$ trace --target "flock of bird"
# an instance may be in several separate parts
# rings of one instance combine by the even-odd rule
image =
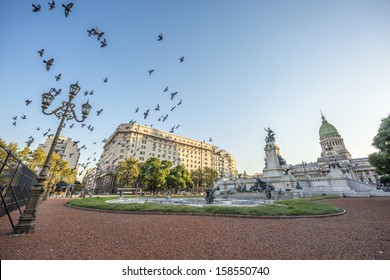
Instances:
[[[44,58],[43,62],[47,71],[50,71],[54,65],[55,58],[45,58],[45,48],[37,50],[39,57]],[[62,4],[64,11],[65,17],[68,17],[74,7],[74,3],[70,3],[68,4]],[[55,97],[61,94],[62,89],[57,89],[53,87],[48,91]],[[90,35],[96,35],[99,41],[104,32],[100,32],[97,27]],[[33,9],[32,12],[36,13],[41,11],[41,4],[32,4]],[[81,128],[86,127],[90,132],[94,131],[94,127],[90,124],[81,123]],[[25,142],[29,148],[35,140],[33,136],[29,136],[26,142]],[[49,127],[45,132],[42,133],[43,137],[50,137],[54,134],[48,134],[52,131]],[[54,0],[48,4],[49,8],[47,9],[52,10],[56,8],[56,4]],[[54,76],[56,82],[60,81],[62,77],[61,73]],[[14,116],[13,119],[12,125],[15,126],[17,125],[18,116]],[[84,92],[84,96],[89,95],[94,95],[94,90]],[[32,99],[25,99],[25,105],[28,106],[32,103]],[[95,112],[97,116],[101,115],[104,109],[100,109]],[[102,46],[103,47],[107,46],[107,42],[104,38],[101,42]],[[72,129],[76,123],[71,123],[68,127],[68,129]],[[25,115],[20,116],[20,120],[26,120],[27,116]],[[79,166],[86,167],[91,163],[89,162],[85,164],[79,164]],[[87,149],[86,145],[82,145],[78,150]],[[107,84],[108,78],[106,78],[102,81]],[[37,127],[36,130],[41,131],[41,127]],[[65,122],[62,127],[63,128],[67,127],[66,126]],[[80,141],[75,141],[75,145]],[[97,161],[95,157],[93,161]],[[73,155],[69,155],[70,157]],[[96,144],[96,142],[93,143]]]
[[[162,89],[162,93],[171,103],[167,106],[163,106],[156,102],[153,106],[141,111],[139,105],[135,110],[136,116],[140,115],[140,119],[153,121],[151,118],[157,113],[156,121],[162,123],[167,121],[169,115],[179,108],[183,103],[182,99],[176,102],[177,96],[181,96],[178,91],[170,91],[170,86],[166,86]],[[99,27],[97,26],[87,30],[88,37],[96,37],[97,41],[100,42],[100,47],[103,48],[108,47],[106,38],[104,38],[105,32],[100,31]],[[54,63],[55,59],[52,57],[45,57],[46,52],[44,48],[38,50],[39,57],[43,59],[46,71],[51,71],[55,67]],[[74,7],[74,3],[62,4],[63,5],[65,17],[68,17]],[[91,161],[92,157],[88,157],[87,162],[78,164],[78,166],[84,169],[78,174],[80,175],[84,172],[91,162],[96,162],[96,157]],[[57,89],[53,87],[48,91],[55,97],[61,94],[61,88]],[[81,123],[81,128],[85,128],[92,132],[94,131],[94,126]],[[32,4],[33,12],[36,13],[41,11],[41,5]],[[49,10],[54,10],[56,6],[55,0],[47,4]],[[180,127],[180,124],[174,124],[168,132],[173,133]],[[34,141],[34,136],[29,136],[26,143],[29,148]],[[49,128],[42,133],[43,137],[53,136],[53,134],[49,134],[52,130]],[[161,42],[165,40],[164,34],[160,33],[157,37],[157,42]],[[94,90],[84,91],[84,96],[90,96],[94,95]],[[54,78],[56,82],[59,82],[63,75],[59,72]],[[151,69],[147,71],[150,77],[155,75],[155,69]],[[25,101],[26,106],[29,106],[33,101],[27,98]],[[104,109],[100,109],[96,111],[96,116],[100,116]],[[12,124],[16,127],[18,115],[13,117],[14,122]],[[179,64],[184,62],[184,56],[180,56],[178,60]],[[79,151],[88,149],[86,145],[81,145]],[[75,123],[71,123],[66,129],[72,129],[75,125]],[[22,120],[26,120],[28,116],[24,115],[19,117]],[[103,83],[108,83],[108,77],[103,78]],[[138,121],[131,119],[130,123],[134,124]],[[73,145],[77,145],[81,141],[74,141]],[[106,143],[108,139],[104,139],[100,142]],[[117,159],[113,159],[111,164],[114,164]],[[37,127],[36,130],[41,131],[41,127]],[[64,124],[62,128],[66,128],[66,124]],[[69,158],[73,156],[73,154],[69,154]],[[152,123],[149,127],[153,127]],[[95,145],[96,141],[92,144]]]
[[[101,46],[99,47],[103,48],[107,46],[107,42],[105,38],[103,38],[100,42],[100,39],[101,39],[104,34],[104,32],[100,32],[99,28],[96,25],[96,28],[92,28],[89,30],[87,30],[89,38],[91,36],[95,36],[97,37],[97,41],[101,43]]]
[[[65,17],[69,17],[68,16],[71,11],[72,7],[73,7],[74,3],[70,3],[66,5],[62,4],[62,6],[64,9],[64,11]],[[32,4],[33,10],[31,11],[36,12],[40,12],[41,10],[41,6],[39,3],[38,5]],[[52,3],[48,3],[49,7],[49,10],[53,10],[56,6],[55,1],[50,2]]]
[[[174,110],[178,108],[176,107],[182,105],[182,99],[180,99],[180,101],[171,105],[164,114],[158,116],[157,119],[158,122],[164,122],[168,119],[169,113],[174,111]],[[143,120],[146,120],[150,115],[151,111],[154,111],[161,112],[161,108],[160,104],[158,104],[153,108],[155,109],[149,108],[147,108],[147,109],[143,111]],[[170,100],[173,101],[173,100],[178,93],[178,91],[175,91],[170,93]],[[170,129],[170,133],[174,133],[176,129],[180,128],[180,124],[176,125],[175,125]],[[157,41],[160,42],[164,40],[164,36],[161,32],[157,37]],[[151,76],[155,71],[155,69],[152,69],[148,70],[148,75]],[[163,90],[162,92],[165,93],[169,92],[169,86],[166,86]],[[183,63],[184,61],[184,56],[180,56],[182,57],[179,57],[179,63]],[[135,114],[138,114],[139,112],[140,107],[138,106],[135,110]],[[133,124],[137,122],[136,121],[132,119],[129,123]],[[150,127],[153,127],[153,124],[151,124]]]

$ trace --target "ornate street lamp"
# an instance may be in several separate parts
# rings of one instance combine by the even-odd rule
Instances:
[[[77,82],[70,85],[69,98],[67,102],[63,101],[61,106],[50,112],[46,111],[53,101],[55,97],[50,92],[42,94],[42,112],[46,115],[54,115],[61,120],[42,169],[37,179],[37,181],[30,191],[30,195],[25,209],[13,231],[13,234],[29,233],[35,231],[35,225],[36,213],[38,206],[40,197],[44,191],[48,171],[50,167],[50,163],[59,137],[64,123],[65,121],[73,119],[78,122],[82,122],[86,119],[90,112],[92,107],[90,106],[88,102],[82,105],[82,118],[78,119],[74,110],[75,105],[71,102],[80,90]]]

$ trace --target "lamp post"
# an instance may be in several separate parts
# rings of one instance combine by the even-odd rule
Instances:
[[[30,191],[30,195],[25,209],[13,231],[13,234],[18,234],[34,232],[35,226],[36,213],[38,206],[40,197],[44,191],[44,189],[51,161],[54,151],[64,123],[67,120],[75,119],[78,122],[83,122],[89,114],[92,108],[88,103],[88,102],[82,105],[82,120],[78,119],[74,110],[75,105],[71,102],[80,90],[77,81],[75,84],[71,84],[70,87],[69,98],[67,102],[63,101],[61,106],[50,112],[46,112],[46,111],[53,101],[55,97],[50,92],[42,94],[42,112],[46,115],[54,115],[61,120],[55,135],[42,169],[37,179],[37,181]]]

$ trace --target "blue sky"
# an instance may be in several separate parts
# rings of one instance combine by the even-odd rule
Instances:
[[[65,128],[61,134],[88,146],[88,150],[82,150],[81,163],[96,152],[100,156],[103,146],[101,140],[110,136],[119,124],[133,120],[168,132],[172,126],[180,124],[177,134],[199,140],[213,139],[213,144],[233,154],[236,158],[238,171],[253,174],[263,169],[265,127],[273,128],[282,155],[289,164],[315,161],[321,152],[318,131],[321,124],[320,108],[330,123],[335,125],[353,157],[363,157],[375,151],[371,144],[381,120],[390,113],[390,1],[224,1],[220,0],[164,1],[76,1],[71,13],[66,19],[61,5],[69,1],[56,1],[56,9],[49,11],[47,1],[22,1],[0,0],[0,32],[2,39],[0,46],[0,96],[3,104],[0,113],[0,137],[9,142],[16,142],[23,147],[31,134],[35,139],[32,148],[45,141],[42,134],[49,128],[54,131],[59,123],[56,117],[42,115],[40,107],[41,94],[53,87],[62,89],[62,93],[53,103],[53,108],[67,98],[70,84],[79,81],[81,90],[75,101],[77,110],[88,98],[93,110],[86,123],[94,126],[93,133],[77,124],[71,129]],[[95,36],[89,37],[86,30],[96,26],[104,33],[108,46],[102,49]],[[42,59],[55,58],[53,67],[47,72]],[[42,5],[41,12],[32,13],[32,3]],[[170,113],[165,123],[156,121],[163,113]],[[183,103],[172,112],[169,111],[181,98]],[[151,113],[145,121],[141,113],[149,109]],[[45,48],[44,58],[39,57],[37,50]],[[53,77],[62,72],[62,79],[57,83]],[[169,93],[178,91],[177,96],[171,101]],[[95,92],[93,96],[83,96],[86,90]],[[12,126],[13,116],[18,116],[17,125]],[[161,108],[160,114],[153,110],[158,103]],[[157,42],[160,32],[165,36],[163,41]],[[31,99],[32,103],[26,107],[24,99]],[[104,109],[100,116],[96,116],[96,110]],[[185,62],[179,63],[180,56],[185,56]],[[140,113],[134,114],[135,107],[140,107]],[[147,74],[150,69],[156,70],[152,75]],[[167,85],[170,92],[162,93]],[[25,113],[27,120],[19,119]],[[102,83],[106,76],[109,83]]]

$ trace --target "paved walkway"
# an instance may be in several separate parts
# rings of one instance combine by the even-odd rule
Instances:
[[[385,259],[390,260],[390,198],[370,198],[333,199],[324,201],[341,207],[349,211],[344,215],[326,218],[280,219],[256,219],[167,215],[138,215],[96,212],[74,209],[64,206],[66,199],[51,199],[42,203],[39,207],[35,233],[17,236],[10,235],[11,229],[7,216],[0,217],[0,239],[1,245],[0,256],[1,260],[14,259],[88,259],[92,260],[105,259],[133,260],[140,259],[195,259],[312,259],[316,260],[325,259]],[[14,210],[13,214],[16,221],[18,212]]]

